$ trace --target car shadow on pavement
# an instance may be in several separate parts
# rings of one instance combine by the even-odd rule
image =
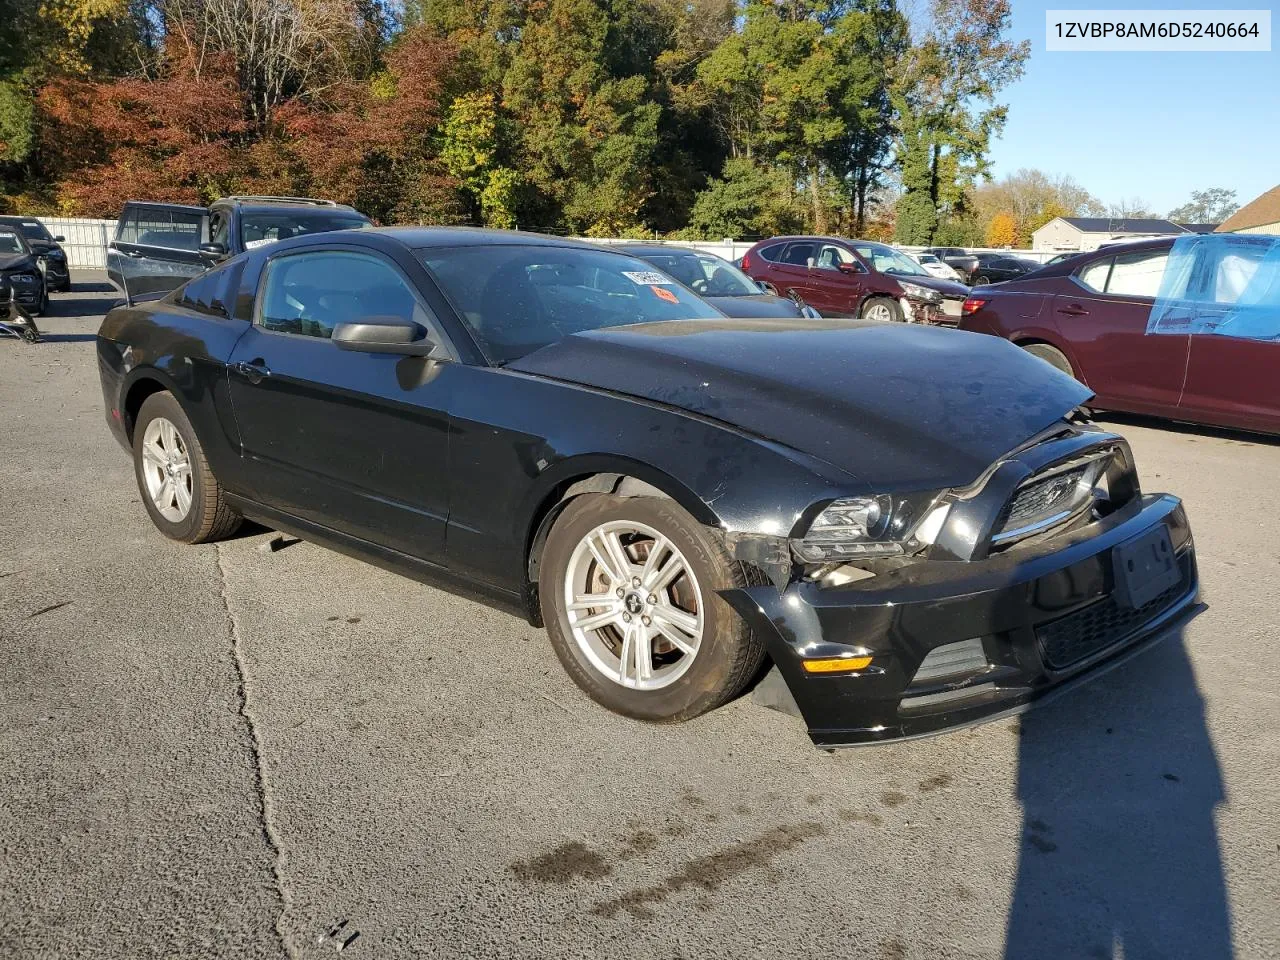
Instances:
[[[1233,957],[1229,904],[1215,823],[1215,810],[1225,799],[1222,777],[1206,723],[1203,705],[1181,630],[1122,669],[1020,720],[1018,791],[1024,815],[1017,876],[1007,927],[1005,960],[1041,960],[1046,957],[1140,960],[1175,957],[1215,960]]]
[[[1137,426],[1190,436],[1230,440],[1247,445],[1280,445],[1280,436],[1252,432],[1241,429],[1222,428],[1208,425],[1196,424],[1134,414],[1114,412],[1095,412],[1094,420],[1101,424],[1118,427],[1129,426]]]
[[[51,298],[43,316],[48,317],[100,317],[122,301],[122,297],[112,291],[111,295],[102,297],[68,299],[55,296]]]
[[[81,334],[66,334],[54,333],[56,334],[45,333],[41,331],[41,342],[50,342],[54,343],[61,342],[91,342],[96,340],[96,334],[91,333]]]

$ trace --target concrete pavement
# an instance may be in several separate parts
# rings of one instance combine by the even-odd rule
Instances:
[[[85,289],[57,300],[45,345],[0,341],[0,882],[0,954],[9,957],[325,957],[552,957],[1180,957],[1280,957],[1280,656],[1280,544],[1280,442],[1144,421],[1110,421],[1133,442],[1146,490],[1169,489],[1186,498],[1198,544],[1207,611],[1164,646],[1041,711],[930,741],[829,754],[814,750],[797,722],[741,699],[690,724],[645,727],[598,709],[563,674],[542,631],[504,614],[302,542],[266,553],[261,529],[216,546],[182,547],[160,537],[141,508],[129,461],[106,431],[91,338],[111,293]]]

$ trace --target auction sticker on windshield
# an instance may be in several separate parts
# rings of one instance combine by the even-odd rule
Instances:
[[[671,285],[674,281],[662,274],[657,272],[633,271],[623,271],[623,275],[638,285]]]
[[[661,299],[669,303],[678,304],[679,300],[675,293],[661,286],[653,285],[649,285],[652,292]]]

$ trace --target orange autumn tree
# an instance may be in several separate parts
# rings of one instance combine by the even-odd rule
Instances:
[[[995,215],[986,229],[986,242],[989,247],[998,248],[1006,248],[1014,246],[1017,241],[1017,223],[1013,216],[1005,211]]]
[[[449,219],[458,216],[458,185],[436,158],[445,87],[456,56],[449,43],[418,29],[403,32],[387,52],[384,67],[369,79],[337,79],[318,93],[298,93],[274,103],[264,116],[232,55],[199,53],[196,45],[171,36],[154,77],[99,81],[65,77],[46,85],[38,103],[47,120],[43,150],[66,212],[114,218],[126,200],[139,198],[200,204],[230,193],[312,194],[354,204],[377,219]]]

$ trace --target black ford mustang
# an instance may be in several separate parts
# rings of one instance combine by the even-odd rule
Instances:
[[[97,345],[109,424],[133,456],[144,506],[165,535],[191,544],[230,535],[243,515],[441,584],[467,585],[544,623],[563,666],[585,691],[608,708],[645,720],[687,719],[736,695],[772,661],[771,690],[785,685],[817,744],[863,743],[935,732],[1009,712],[1144,648],[1193,605],[1198,583],[1190,529],[1176,497],[1142,494],[1126,441],[1070,417],[1089,398],[1086,388],[1004,340],[952,331],[866,321],[728,319],[645,262],[590,245],[520,233],[399,228],[310,235],[242,254],[161,299],[111,311]]]

